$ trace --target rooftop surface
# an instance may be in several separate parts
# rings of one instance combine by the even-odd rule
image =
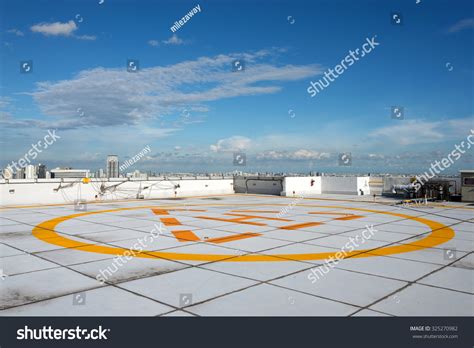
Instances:
[[[293,198],[239,194],[224,196],[96,203],[85,206],[61,205],[0,208],[0,262],[1,280],[0,315],[123,316],[390,316],[469,316],[473,315],[474,227],[474,207],[461,203],[452,203],[406,206],[395,206],[392,201],[374,203],[355,196],[322,195],[317,198]]]

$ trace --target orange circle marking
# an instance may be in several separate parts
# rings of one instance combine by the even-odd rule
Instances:
[[[345,253],[345,257],[351,257],[360,258],[390,255],[420,250],[437,246],[451,240],[455,234],[453,230],[444,224],[430,220],[398,213],[359,208],[353,208],[342,206],[327,206],[303,204],[296,204],[296,206],[315,208],[331,208],[367,212],[395,216],[419,222],[431,228],[431,233],[425,237],[415,242],[373,249],[356,250]],[[332,257],[337,259],[336,255],[342,251],[318,253],[296,254],[248,254],[244,255],[226,254],[198,254],[134,250],[134,256],[144,258],[158,258],[174,260],[209,261],[242,262],[258,262],[326,259]],[[130,253],[130,249],[89,244],[73,240],[60,235],[55,231],[55,227],[62,222],[82,216],[121,211],[145,209],[168,208],[177,207],[173,206],[145,206],[114,209],[80,213],[56,218],[38,224],[33,230],[33,235],[45,242],[66,248],[73,248],[81,251],[115,255],[122,255],[126,252]],[[287,204],[196,204],[188,206],[253,206],[287,206]]]

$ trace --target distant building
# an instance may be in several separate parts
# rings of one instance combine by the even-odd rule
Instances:
[[[21,168],[21,169],[17,171],[14,175],[14,178],[17,179],[24,179],[25,177],[25,168]]]
[[[133,171],[132,173],[128,173],[127,176],[134,178],[140,178],[145,179],[147,178],[147,174],[146,173],[142,173],[138,170]]]
[[[37,178],[46,178],[46,165],[39,163],[36,169]]]
[[[98,171],[96,176],[99,178],[103,178],[106,177],[105,172],[101,167]]]
[[[3,171],[3,178],[6,179],[12,179],[14,176],[13,169],[12,171],[11,167],[6,167]]]
[[[59,168],[55,168],[57,169],[53,169],[49,172],[51,173],[51,178],[85,178],[89,177],[89,170],[81,169],[73,169],[69,168],[65,169]]]
[[[27,165],[25,169],[25,178],[28,179],[34,179],[38,176],[36,174],[36,170],[35,166],[30,164],[31,165]]]
[[[119,176],[119,163],[118,156],[116,155],[108,155],[107,158],[106,166],[107,178],[118,178]]]

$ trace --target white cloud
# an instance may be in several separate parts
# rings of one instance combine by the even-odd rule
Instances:
[[[404,121],[397,121],[401,123],[393,126],[388,126],[376,129],[368,135],[375,138],[381,138],[388,142],[393,142],[402,145],[408,145],[428,143],[436,142],[443,138],[443,133],[437,129],[439,125],[437,122],[432,122],[413,120],[408,120]]]
[[[400,122],[396,125],[383,127],[376,129],[369,133],[369,136],[385,142],[395,143],[401,145],[429,144],[461,137],[466,136],[468,131],[473,124],[473,118],[459,118],[446,121],[405,120]]]
[[[291,155],[290,159],[304,159],[302,160],[309,159],[327,159],[331,157],[329,153],[313,151],[309,150],[301,149],[300,150],[294,151],[295,152]]]
[[[274,51],[261,51],[253,53],[222,55],[212,57],[204,57],[168,66],[157,66],[143,69],[136,73],[127,73],[125,66],[118,68],[98,68],[81,72],[71,79],[59,81],[48,81],[37,83],[37,88],[31,94],[44,115],[57,118],[56,127],[69,128],[138,124],[147,120],[159,119],[168,114],[181,113],[186,107],[192,118],[197,116],[195,112],[205,112],[209,108],[205,103],[226,98],[275,93],[282,89],[276,82],[300,80],[321,73],[319,65],[292,65],[278,66],[274,63],[265,63],[265,59],[272,55]],[[247,64],[246,71],[242,73],[231,72],[231,63],[237,57],[244,57]],[[76,111],[80,108],[81,112]]]
[[[187,43],[187,42],[177,36],[177,34],[173,34],[169,39],[161,41],[161,43],[165,44],[166,45],[182,45]],[[160,45],[160,41],[158,40],[152,39],[147,42],[150,46],[155,47],[159,46]]]
[[[458,32],[465,29],[474,28],[474,18],[467,18],[457,22],[452,26],[448,29],[449,34],[450,33],[453,33]]]
[[[232,152],[241,151],[245,150],[249,148],[251,144],[251,139],[241,136],[232,136],[232,137],[221,139],[214,145],[210,146],[211,151],[216,152]]]
[[[0,96],[0,109],[2,109],[8,107],[11,103],[12,99],[10,97],[4,96]]]
[[[175,34],[173,34],[168,40],[164,40],[163,43],[167,45],[181,45],[185,43],[185,41],[181,39]]]
[[[471,117],[451,119],[446,121],[443,128],[446,134],[450,137],[457,137],[461,135],[466,135],[468,131],[474,127],[474,116],[471,116]]]
[[[9,33],[11,33],[16,35],[17,36],[24,36],[24,33],[21,31],[17,29],[11,29],[6,31]]]
[[[304,149],[300,149],[295,151],[266,151],[258,154],[256,159],[263,160],[319,160],[332,158],[330,154],[326,152],[321,152],[310,150]]]
[[[368,153],[368,159],[375,160],[381,160],[385,159],[385,155],[379,154],[370,153],[369,155]]]
[[[64,23],[59,22],[49,23],[42,23],[34,25],[29,29],[34,32],[40,33],[47,36],[70,36],[77,28],[76,24],[72,19],[68,22]]]
[[[96,40],[96,36],[90,35],[82,35],[78,36],[73,36],[76,38],[82,40],[92,41]]]

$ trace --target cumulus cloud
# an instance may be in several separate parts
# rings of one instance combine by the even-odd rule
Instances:
[[[40,33],[46,36],[70,36],[78,28],[76,24],[72,19],[68,22],[64,23],[59,22],[47,23],[41,23],[34,25],[30,28],[32,32]]]
[[[159,41],[157,40],[149,40],[148,43],[149,45],[154,47],[159,46]]]
[[[149,120],[160,119],[167,115],[187,109],[193,118],[195,110],[206,111],[208,107],[205,103],[227,98],[275,93],[281,90],[277,82],[293,81],[320,74],[322,69],[317,65],[286,65],[280,66],[264,61],[273,56],[273,51],[264,50],[252,53],[221,55],[213,57],[204,57],[168,66],[158,66],[142,69],[136,73],[128,73],[124,67],[116,68],[97,68],[80,72],[71,79],[59,81],[46,81],[37,83],[37,88],[31,94],[44,115],[56,118],[55,127],[74,128],[96,126],[133,125]],[[243,74],[231,72],[231,63],[237,56],[246,60],[246,70]]]
[[[448,29],[448,32],[451,33],[459,32],[460,31],[466,29],[474,28],[474,18],[467,18],[457,22]]]
[[[251,144],[251,139],[241,136],[232,136],[232,137],[221,139],[214,145],[210,146],[211,151],[216,152],[232,152],[241,151],[245,150],[249,148]]]

